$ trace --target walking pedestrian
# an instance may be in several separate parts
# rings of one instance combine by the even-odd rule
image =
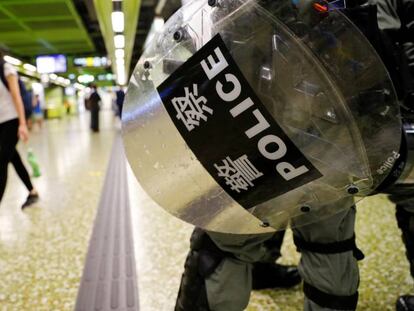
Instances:
[[[21,160],[16,150],[16,146],[19,139],[25,142],[28,140],[28,131],[23,102],[20,92],[17,71],[13,66],[3,61],[2,53],[0,52],[0,113],[0,203],[4,194],[7,182],[8,165],[10,162],[14,163],[17,173],[24,182],[29,191],[28,197],[22,207],[22,209],[36,202],[39,198],[38,191],[33,187],[28,173]]]

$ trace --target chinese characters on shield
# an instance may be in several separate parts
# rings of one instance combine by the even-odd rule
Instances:
[[[257,170],[252,163],[251,163],[246,155],[244,155],[237,159],[233,161],[230,157],[226,157],[226,159],[222,160],[223,164],[221,165],[214,164],[214,165],[218,172],[218,177],[224,177],[227,185],[229,185],[231,189],[238,193],[242,190],[247,191],[249,187],[253,187],[255,185],[251,182],[260,177],[263,176],[263,173]]]
[[[172,99],[172,103],[177,113],[176,117],[183,122],[188,131],[192,131],[196,127],[200,126],[200,120],[207,121],[207,117],[206,113],[213,115],[213,110],[207,106],[207,99],[203,96],[198,97],[198,85],[193,83],[193,89],[191,93],[189,87],[184,87],[185,96],[181,97],[176,97]]]

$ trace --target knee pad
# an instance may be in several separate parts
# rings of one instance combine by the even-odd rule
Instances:
[[[306,297],[321,307],[329,309],[338,310],[356,310],[357,305],[358,301],[358,295],[359,297],[358,291],[352,295],[346,296],[340,296],[326,293],[311,285],[305,282],[304,283],[303,290]]]
[[[321,307],[336,310],[356,310],[359,294],[357,290],[353,295],[341,296],[327,293],[308,283],[307,283],[305,279],[304,283],[303,290],[306,297]],[[308,242],[297,236],[294,236],[294,242],[299,252],[300,251],[304,251],[321,254],[338,254],[352,251],[355,259],[360,260],[364,259],[364,254],[357,248],[355,240],[355,235],[346,240],[329,243],[324,243]]]
[[[175,311],[209,311],[205,281],[216,269],[225,257],[233,256],[219,249],[204,230],[197,228],[193,232],[190,241],[190,251],[186,259],[184,267],[184,272],[182,276],[180,287],[176,303]]]

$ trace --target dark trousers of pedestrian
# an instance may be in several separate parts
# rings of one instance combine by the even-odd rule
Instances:
[[[16,148],[13,157],[12,155],[11,163],[14,167],[17,174],[24,184],[29,192],[31,192],[34,188],[31,182],[30,176],[24,165],[22,160]]]
[[[18,153],[16,147],[18,140],[18,129],[19,123],[17,119],[15,119],[0,124],[0,203],[2,199],[5,191],[7,182],[8,172],[8,164],[13,163],[17,173],[24,183],[30,192],[33,189],[28,172],[24,166]]]
[[[98,132],[99,130],[99,109],[91,109],[91,128],[94,132]]]

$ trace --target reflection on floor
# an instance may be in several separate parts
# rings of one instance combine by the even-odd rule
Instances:
[[[45,128],[33,134],[29,147],[33,148],[40,162],[43,175],[34,181],[41,194],[41,201],[34,207],[21,213],[20,206],[27,193],[11,167],[7,192],[0,209],[0,310],[73,310],[104,176],[115,131],[113,116],[109,112],[102,115],[102,131],[98,134],[89,133],[87,115],[48,122]],[[140,311],[172,311],[174,305],[192,227],[170,216],[154,203],[142,190],[129,170],[129,187],[131,202],[138,281]],[[376,311],[394,310],[395,300],[398,295],[413,292],[404,250],[395,220],[393,206],[384,196],[377,196],[365,200],[358,206],[357,235],[359,246],[367,257],[360,263],[361,273],[360,300],[358,310]],[[298,311],[302,309],[303,296],[299,286],[290,290],[262,291],[253,293],[247,311]],[[289,232],[283,248],[283,263],[295,264],[299,260]],[[28,147],[19,145],[23,156]]]

